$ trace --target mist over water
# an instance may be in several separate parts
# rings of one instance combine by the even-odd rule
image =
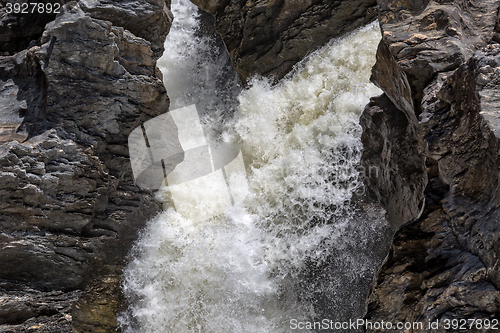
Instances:
[[[254,78],[244,90],[238,84],[238,75],[231,69],[229,59],[213,35],[202,35],[203,19],[189,0],[172,2],[175,20],[165,46],[165,54],[159,62],[173,109],[195,103],[200,111],[205,132],[210,140],[235,142],[241,146],[247,170],[249,193],[244,202],[222,215],[200,222],[181,215],[167,205],[162,213],[149,222],[136,244],[124,274],[123,291],[131,306],[120,315],[119,321],[125,332],[277,333],[290,331],[290,320],[348,319],[363,308],[364,295],[360,283],[370,277],[376,267],[373,259],[365,250],[381,230],[383,212],[360,212],[351,201],[362,188],[362,181],[357,170],[362,150],[359,118],[370,97],[380,94],[380,90],[368,81],[380,35],[378,23],[371,24],[329,44],[303,61],[293,74],[274,86],[264,78]],[[204,217],[203,206],[192,213]],[[160,190],[158,198],[165,198]],[[355,289],[346,290],[346,284]]]

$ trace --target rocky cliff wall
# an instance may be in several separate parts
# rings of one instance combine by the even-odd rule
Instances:
[[[384,177],[367,181],[374,194],[386,208],[393,227],[398,228],[391,251],[373,286],[366,318],[372,321],[419,322],[425,323],[448,319],[498,319],[500,315],[499,250],[500,223],[499,172],[499,112],[500,46],[498,42],[498,17],[499,1],[468,2],[464,1],[423,1],[415,2],[378,0],[383,34],[372,79],[386,94],[371,100],[362,117],[364,151],[363,160],[365,164],[379,166]],[[486,328],[473,326],[468,331],[484,332]],[[439,332],[446,331],[442,325]]]
[[[258,74],[279,79],[286,75],[296,63],[300,61],[309,53],[317,49],[333,38],[344,34],[366,24],[375,19],[377,14],[376,0],[337,1],[315,0],[300,1],[292,0],[190,0],[202,9],[215,16],[217,30],[221,35],[236,69],[241,75],[245,79],[253,75]]]
[[[81,332],[110,332],[116,329],[115,311],[120,302],[120,273],[130,246],[144,223],[160,209],[152,193],[138,188],[134,184],[127,148],[128,134],[143,122],[165,112],[168,107],[168,98],[155,62],[163,50],[163,43],[172,19],[168,4],[162,0],[134,0],[121,2],[94,1],[66,2],[59,15],[31,15],[6,13],[6,1],[2,1],[0,24],[2,32],[0,64],[0,103],[2,107],[0,135],[0,331]]]

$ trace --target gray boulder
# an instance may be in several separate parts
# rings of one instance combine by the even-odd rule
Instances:
[[[164,50],[164,42],[173,20],[173,16],[170,10],[170,0],[131,0],[121,1],[99,0],[80,0],[79,3],[82,9],[92,17],[102,20],[110,21],[114,26],[124,28],[136,36],[145,39],[151,43],[151,49],[156,59],[160,57]],[[136,52],[135,56],[140,55]]]

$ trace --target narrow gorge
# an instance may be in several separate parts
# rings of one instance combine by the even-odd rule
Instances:
[[[204,332],[456,332],[465,320],[467,332],[494,332],[500,325],[499,237],[500,233],[499,153],[500,1],[309,0],[302,2],[287,0],[130,0],[35,1],[37,10],[23,12],[20,1],[0,0],[0,332]],[[149,150],[153,145],[148,126],[170,113],[178,123],[157,136],[174,138],[164,146],[182,145],[183,136],[199,130],[209,146],[239,147],[246,177],[225,181],[242,193],[241,202],[219,213],[212,216],[211,207],[223,206],[214,181],[182,194],[186,209],[173,199],[173,187],[148,188],[138,182],[130,136],[138,128]],[[347,326],[341,324],[359,320],[374,323],[422,323],[422,327]],[[179,159],[160,160],[166,182],[165,164],[182,165],[192,159],[186,150]],[[209,206],[193,205],[199,196],[214,196]],[[190,121],[184,134],[181,120]]]

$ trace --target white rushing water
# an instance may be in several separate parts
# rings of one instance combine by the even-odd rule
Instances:
[[[323,291],[306,285],[311,267],[325,267],[327,258],[341,254],[349,271],[340,279],[334,275],[322,279],[331,279],[329,295],[341,294],[335,287],[355,280],[372,269],[370,263],[347,253],[345,249],[361,246],[345,235],[351,221],[357,217],[350,200],[362,186],[356,167],[359,163],[361,152],[359,117],[370,96],[380,95],[380,90],[369,82],[370,70],[375,61],[375,53],[380,37],[378,24],[374,23],[332,42],[303,61],[294,74],[274,86],[264,78],[254,78],[248,88],[242,90],[237,84],[237,77],[228,67],[227,56],[219,51],[214,40],[198,33],[200,25],[195,7],[185,0],[172,2],[175,21],[167,40],[165,55],[159,62],[172,104],[172,109],[193,103],[201,106],[205,130],[213,140],[237,142],[242,148],[248,176],[249,193],[244,203],[221,215],[198,224],[180,215],[171,207],[149,222],[132,251],[130,261],[125,271],[123,290],[131,305],[118,319],[125,332],[183,333],[188,332],[218,333],[259,332],[265,333],[290,332],[290,319],[304,320],[318,317],[318,305],[314,298]],[[340,298],[327,301],[332,303],[343,302]],[[195,213],[203,216],[203,208]]]

